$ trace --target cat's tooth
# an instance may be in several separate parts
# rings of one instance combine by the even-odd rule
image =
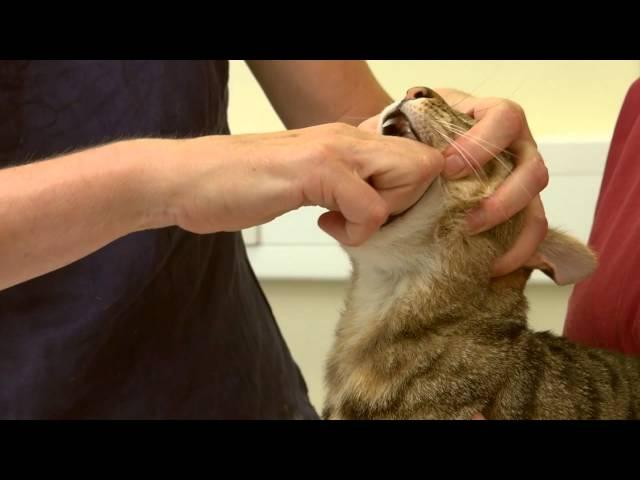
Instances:
[[[394,118],[390,118],[382,124],[382,128],[385,128],[391,125],[394,125],[395,123]]]

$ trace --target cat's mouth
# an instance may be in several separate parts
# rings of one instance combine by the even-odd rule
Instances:
[[[396,136],[413,139],[413,140],[420,141],[418,136],[413,127],[409,118],[401,110],[397,108],[386,114],[382,120],[382,135]]]
[[[382,135],[402,137],[420,141],[418,136],[413,128],[409,119],[402,111],[397,108],[383,116],[381,125]],[[383,228],[389,225],[401,217],[411,209],[411,206],[410,208],[396,215],[390,215],[381,228]]]

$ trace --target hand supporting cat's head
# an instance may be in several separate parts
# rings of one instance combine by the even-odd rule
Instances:
[[[479,281],[490,282],[490,264],[511,247],[521,231],[523,219],[522,212],[488,231],[477,235],[469,235],[465,217],[482,199],[489,197],[513,170],[513,160],[510,152],[503,152],[480,168],[471,159],[465,158],[474,169],[474,174],[458,180],[449,180],[440,176],[431,184],[421,199],[407,211],[392,218],[364,244],[358,247],[344,247],[355,264],[371,266],[382,271],[399,273],[426,269],[442,278],[471,277]],[[422,142],[443,151],[460,135],[466,133],[474,124],[474,119],[453,109],[433,90],[423,87],[409,89],[405,98],[387,107],[380,116],[379,130],[382,134],[400,136]],[[551,228],[547,236],[531,259],[522,267],[526,271],[538,268],[559,284],[577,283],[592,273],[597,264],[594,253],[582,243]]]

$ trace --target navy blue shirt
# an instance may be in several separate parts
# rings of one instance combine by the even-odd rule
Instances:
[[[0,418],[229,418],[256,419],[318,418],[309,402],[304,381],[281,336],[269,306],[251,268],[239,233],[195,235],[173,227],[131,234],[66,267],[0,292]],[[180,138],[229,133],[226,116],[228,63],[224,61],[1,61],[0,66],[0,167],[12,166],[119,139],[145,137]]]

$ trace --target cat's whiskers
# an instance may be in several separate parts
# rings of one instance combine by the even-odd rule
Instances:
[[[477,141],[477,142],[481,142],[488,146],[496,149],[496,152],[492,152],[485,149],[485,150],[493,155],[497,155],[502,149],[496,145],[481,138],[473,135],[469,134],[469,132],[459,125],[443,120],[439,120],[439,123],[445,126],[454,132],[460,135],[464,135]],[[517,155],[511,154],[515,158],[519,158]]]
[[[506,169],[511,171],[511,167],[499,157],[500,151],[494,152],[483,146],[481,142],[482,142],[494,148],[499,150],[499,147],[470,134],[459,126],[442,120],[440,123],[447,126],[450,130],[459,135],[464,135],[473,143],[474,143],[488,153]],[[519,187],[523,189],[530,198],[534,197],[522,182],[518,181],[517,183]],[[516,156],[509,152],[514,158],[519,158]]]
[[[476,173],[476,169],[473,166],[470,160],[469,160],[463,155],[462,151],[466,152],[469,157],[473,158],[471,154],[465,149],[459,145],[455,145],[454,140],[450,138],[437,129],[434,129],[449,142],[451,146],[458,150],[461,154],[465,160]],[[498,207],[501,211],[504,218],[509,218],[509,216],[506,209],[502,203],[498,203]],[[476,175],[481,182],[486,186],[487,184],[480,177],[477,172]],[[485,178],[488,178],[486,174],[482,168],[479,168],[479,171],[485,175]],[[505,163],[498,159],[505,168],[510,169]]]
[[[449,143],[453,148],[457,150],[460,154],[462,158],[472,170],[478,179],[482,184],[486,186],[486,182],[481,176],[479,172],[473,164],[467,157],[462,150],[460,146],[456,145],[454,141],[448,137],[445,133],[442,132],[438,129],[434,129],[437,133],[441,135],[447,143]]]

